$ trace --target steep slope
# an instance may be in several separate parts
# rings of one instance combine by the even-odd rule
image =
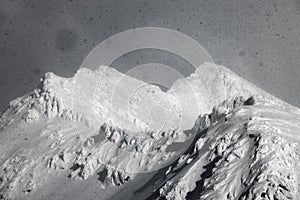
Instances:
[[[297,199],[299,174],[299,127],[300,113],[299,109],[288,104],[265,92],[223,67],[207,63],[197,68],[192,76],[177,81],[168,92],[163,92],[157,87],[124,75],[111,68],[103,66],[93,72],[87,69],[80,69],[72,79],[62,78],[49,73],[44,76],[39,87],[33,92],[12,101],[6,111],[1,115],[0,128],[0,199],[125,199],[186,199]]]
[[[66,169],[70,178],[86,179],[103,171],[102,179],[103,184],[119,185],[133,178],[136,173],[152,170],[165,162],[171,156],[179,152],[165,152],[166,146],[174,141],[181,140],[186,137],[183,132],[176,129],[179,112],[171,96],[160,91],[158,87],[147,84],[132,78],[126,77],[121,89],[116,88],[119,81],[124,79],[123,75],[115,70],[105,67],[100,67],[95,73],[85,69],[79,70],[74,78],[68,79],[58,77],[51,73],[46,74],[42,80],[40,86],[34,92],[12,101],[6,111],[1,115],[1,131],[0,150],[1,154],[0,191],[3,199],[15,199],[34,198],[29,195],[38,186],[51,182],[55,173],[52,169],[61,171]],[[160,124],[161,119],[152,119],[148,117],[149,106],[159,104],[165,108],[166,116],[164,124]],[[119,99],[131,94],[136,93],[128,97],[136,99],[128,109]],[[115,101],[121,105],[116,105]]]
[[[164,178],[164,182],[149,199],[159,199],[163,197],[167,199],[297,199],[299,196],[299,147],[300,115],[287,108],[279,106],[273,101],[268,100],[261,97],[251,97],[247,99],[241,98],[236,98],[228,100],[219,106],[214,108],[212,113],[199,118],[193,131],[198,139],[195,139],[188,151],[184,153],[180,159],[173,163],[168,170]]]

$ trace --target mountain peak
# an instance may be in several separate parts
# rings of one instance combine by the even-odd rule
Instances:
[[[124,199],[125,194],[130,199],[263,199],[297,199],[299,192],[298,184],[299,178],[298,172],[300,160],[299,153],[300,110],[269,94],[222,66],[211,63],[206,63],[198,67],[189,77],[178,79],[166,93],[156,86],[123,74],[112,68],[101,66],[95,72],[83,67],[71,78],[63,78],[51,73],[46,73],[37,89],[30,93],[12,101],[0,119],[0,199],[39,199],[43,197],[49,199]]]

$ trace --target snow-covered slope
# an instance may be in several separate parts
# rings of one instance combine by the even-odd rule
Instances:
[[[188,151],[183,154],[181,159],[171,165],[169,170],[165,177],[163,182],[156,191],[156,194],[152,195],[153,199],[157,199],[163,196],[167,199],[298,199],[299,195],[298,191],[299,169],[299,130],[300,115],[284,107],[280,107],[272,101],[267,100],[260,97],[251,97],[247,99],[241,98],[230,99],[214,109],[212,113],[199,118],[193,131],[196,138]]]
[[[12,101],[6,111],[1,115],[0,128],[0,199],[296,199],[299,195],[299,153],[300,110],[265,92],[222,66],[208,63],[202,65],[189,77],[177,81],[168,92],[163,92],[157,87],[124,75],[109,67],[101,67],[95,72],[85,69],[80,69],[73,78],[62,78],[48,72],[43,78],[39,87],[33,92]]]

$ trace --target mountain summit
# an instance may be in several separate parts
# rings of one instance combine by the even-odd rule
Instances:
[[[164,93],[159,87],[125,75],[109,67],[102,66],[96,71],[82,68],[71,78],[63,78],[50,73],[45,74],[36,90],[12,101],[6,110],[0,116],[0,199],[6,200],[13,199],[139,199],[265,199],[295,199],[299,197],[299,175],[300,109],[289,104],[262,90],[224,67],[211,63],[206,63],[198,67],[189,77],[177,80],[170,89]]]

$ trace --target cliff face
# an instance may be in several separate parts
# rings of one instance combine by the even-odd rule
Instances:
[[[66,79],[47,72],[38,88],[33,92],[12,101],[7,109],[1,116],[0,129],[0,199],[123,199],[210,199],[297,199],[299,175],[299,153],[300,110],[265,92],[223,67],[208,62],[198,68],[191,76],[177,81],[168,92],[163,92],[157,87],[124,75],[111,68],[101,66],[96,72],[81,68],[73,78]]]

